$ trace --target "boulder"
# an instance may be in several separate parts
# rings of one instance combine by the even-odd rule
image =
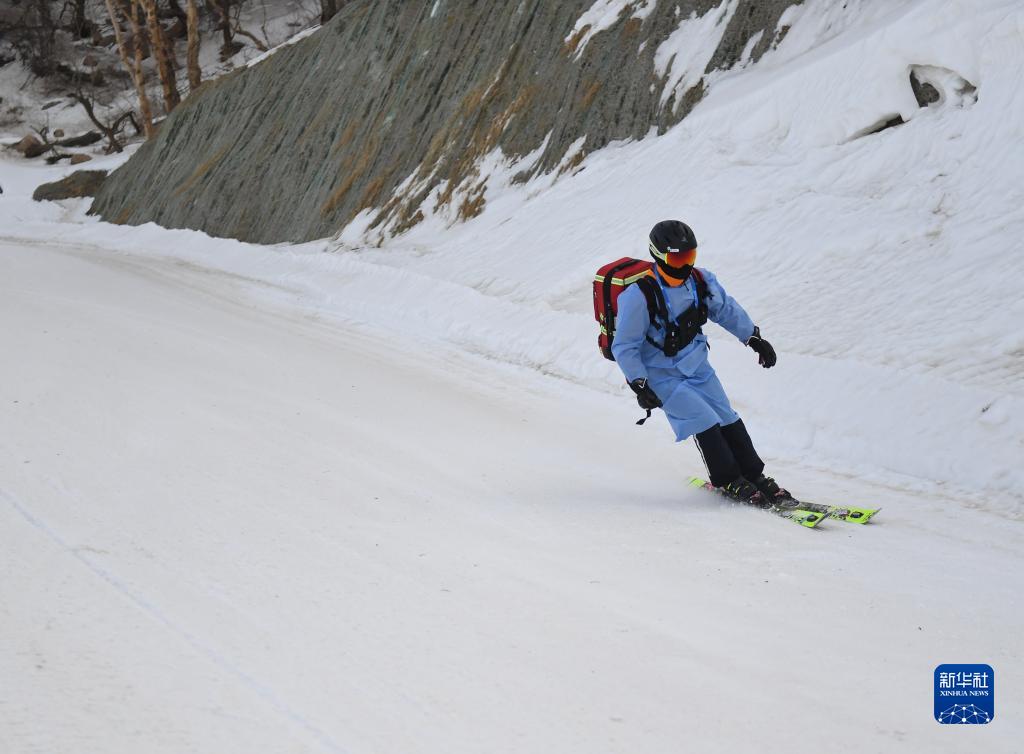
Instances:
[[[35,139],[33,143],[29,144],[26,148],[23,153],[26,158],[34,158],[42,155],[49,151],[50,147]]]
[[[31,149],[41,147],[42,144],[35,136],[27,135],[14,145],[14,149],[24,155]]]
[[[95,196],[109,173],[105,170],[84,170],[75,172],[60,181],[40,185],[33,193],[33,199],[37,201],[54,200],[91,196]]]
[[[911,87],[919,106],[923,108],[940,101],[941,97],[938,91],[933,84],[927,81],[921,81],[914,70],[911,70],[910,77]]]
[[[70,164],[75,165],[83,163],[91,160],[92,158],[89,154],[79,153],[71,156],[70,160]]]

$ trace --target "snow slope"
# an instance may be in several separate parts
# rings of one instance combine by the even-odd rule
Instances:
[[[1024,430],[1020,321],[1021,129],[1024,12],[1016,2],[849,0],[848,7],[812,0],[786,18],[792,25],[779,49],[751,68],[717,76],[707,100],[675,131],[590,154],[576,174],[511,186],[515,169],[495,153],[486,212],[463,226],[440,214],[380,247],[355,224],[337,239],[297,246],[262,247],[151,226],[117,227],[84,216],[85,203],[32,203],[32,188],[69,170],[0,159],[0,631],[0,751],[655,752],[708,751],[1016,751],[1023,737],[1020,657]],[[809,498],[884,505],[878,523],[808,530],[683,488],[701,462],[691,444],[674,445],[663,422],[633,427],[638,414],[614,367],[597,354],[588,283],[600,261],[644,253],[646,228],[671,215],[691,220],[701,241],[700,258],[752,312],[781,354],[778,368],[761,371],[750,351],[714,330],[712,359],[776,476]],[[931,670],[957,661],[991,663],[1000,679],[995,722],[987,727],[948,729],[931,720]],[[908,90],[911,65],[943,91],[940,103],[920,110]],[[868,136],[858,134],[898,112],[908,123]]]
[[[1019,326],[1024,308],[1017,286],[1024,273],[1019,239],[1024,236],[1024,104],[1019,83],[1024,66],[1024,7],[1004,0],[863,0],[847,3],[807,2],[783,18],[790,29],[779,47],[751,68],[714,76],[709,95],[682,124],[664,136],[594,152],[571,180],[539,179],[524,187],[502,186],[500,170],[487,193],[488,211],[462,226],[439,214],[364,259],[471,288],[495,300],[494,310],[520,306],[519,322],[544,321],[523,345],[474,329],[474,345],[494,356],[532,364],[569,379],[618,380],[616,371],[593,360],[588,283],[599,264],[624,255],[645,256],[645,231],[658,220],[679,216],[692,224],[701,242],[699,264],[712,268],[784,355],[770,376],[741,368],[750,358],[729,339],[715,343],[730,391],[744,413],[772,436],[772,453],[824,467],[841,468],[904,484],[929,480],[1018,517],[1024,512],[1024,333]],[[908,79],[911,69],[936,86],[943,98],[929,108],[918,108]],[[362,244],[361,227],[354,223],[342,236],[343,247]],[[874,134],[862,134],[898,114],[908,123]],[[443,313],[430,326],[444,330]],[[684,18],[681,29],[702,22]]]
[[[790,475],[801,487],[829,486],[848,498],[885,504],[882,519],[864,528],[839,523],[814,531],[683,488],[683,476],[699,463],[693,449],[629,427],[635,410],[606,396],[446,348],[425,350],[365,328],[339,328],[289,306],[267,285],[177,262],[75,246],[2,242],[0,246],[0,427],[0,740],[4,752],[396,752],[495,752],[858,751],[1013,751],[1022,736],[1019,583],[1022,531],[980,511],[804,471]],[[996,719],[990,726],[952,729],[931,719],[931,677],[936,663],[963,660],[989,662],[1000,677]]]
[[[366,212],[335,241],[294,247],[256,247],[148,227],[115,228],[84,219],[79,208],[46,211],[72,223],[39,223],[39,210],[24,199],[40,176],[5,166],[11,232],[23,238],[62,238],[173,257],[287,285],[303,305],[342,321],[366,321],[429,341],[439,341],[609,392],[623,392],[618,369],[597,357],[589,287],[594,268],[621,255],[645,255],[645,231],[660,218],[683,217],[697,229],[701,260],[747,308],[782,355],[778,367],[767,374],[752,364],[751,353],[713,326],[714,357],[735,403],[774,462],[839,471],[993,510],[1018,522],[1024,514],[1024,336],[1017,324],[1024,313],[1016,282],[1024,275],[1018,240],[1024,233],[1024,158],[1020,149],[1024,111],[1018,80],[1024,65],[1024,11],[1017,2],[944,0],[860,0],[847,6],[812,0],[787,14],[784,42],[755,66],[715,76],[710,94],[686,121],[666,135],[591,153],[576,174],[513,186],[510,179],[531,157],[510,166],[497,152],[483,169],[490,174],[486,212],[464,225],[438,213],[396,240],[364,235]],[[942,91],[942,101],[919,109],[908,83],[912,68]],[[909,122],[875,134],[857,135],[896,114]],[[973,95],[961,90],[960,78],[976,87]]]

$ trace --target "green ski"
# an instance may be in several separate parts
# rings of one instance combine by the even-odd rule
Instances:
[[[841,508],[837,506],[823,506],[830,511],[830,516],[846,522],[861,524],[865,524],[869,522],[873,516],[879,512],[881,508],[870,509],[846,506]],[[808,503],[800,503],[806,507]]]
[[[698,477],[691,477],[688,484],[695,488],[702,488],[719,494],[734,502],[750,505],[775,514],[808,528],[814,528],[831,515],[828,511],[812,510],[808,509],[798,501],[790,499],[780,504],[764,507],[755,505],[733,498],[722,490],[713,486],[707,481]]]
[[[803,501],[799,501],[789,496],[788,501],[804,509],[825,514],[830,518],[857,524],[866,524],[881,508],[874,509],[846,506],[825,505]]]
[[[801,511],[805,513],[819,514],[824,518],[832,518],[838,520],[862,525],[868,523],[882,508],[867,508],[847,506],[826,505],[797,500],[790,497],[784,501],[766,509],[792,519],[804,525],[814,526],[817,522],[809,523],[803,523],[800,516],[788,515],[792,511]],[[697,477],[691,477],[690,486],[701,487],[724,494],[705,480]]]

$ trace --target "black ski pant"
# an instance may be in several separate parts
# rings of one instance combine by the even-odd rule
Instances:
[[[732,424],[722,426],[718,424],[694,436],[708,470],[710,482],[717,487],[722,487],[742,476],[750,480],[755,480],[763,473],[764,464],[758,455],[741,418]]]

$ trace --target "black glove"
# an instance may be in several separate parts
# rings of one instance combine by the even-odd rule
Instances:
[[[639,378],[630,382],[629,386],[637,396],[637,401],[641,409],[648,410],[662,407],[662,402],[648,384],[646,378]]]
[[[651,416],[651,409],[662,407],[663,404],[656,394],[649,386],[646,378],[638,378],[628,383],[629,387],[633,390],[637,397],[637,401],[640,407],[646,411],[646,415],[635,423],[642,426],[647,419]]]
[[[750,338],[747,340],[746,345],[752,348],[759,356],[759,363],[765,368],[769,368],[775,365],[777,360],[776,354],[770,343],[762,338],[760,334],[759,327],[755,326],[754,331]]]

